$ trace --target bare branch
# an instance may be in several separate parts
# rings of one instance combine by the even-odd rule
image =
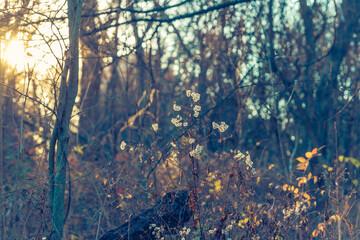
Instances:
[[[83,34],[83,36],[89,35],[93,34],[97,32],[106,30],[110,28],[132,23],[137,22],[151,22],[166,23],[170,23],[179,20],[193,17],[199,15],[218,10],[228,7],[236,5],[242,3],[251,2],[255,0],[236,0],[234,1],[226,2],[218,5],[199,10],[194,12],[176,16],[171,18],[142,18],[134,19],[127,21],[111,25],[96,29],[90,32]]]
[[[55,115],[56,115],[55,111],[47,106],[45,104],[38,100],[28,95],[21,92],[16,89],[9,86],[3,83],[0,83],[0,85],[1,85],[11,90],[12,91],[16,92],[16,93],[29,99],[41,105],[47,109],[52,113]]]

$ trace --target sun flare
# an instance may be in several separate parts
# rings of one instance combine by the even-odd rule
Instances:
[[[5,50],[2,55],[2,57],[10,66],[14,67],[21,68],[25,66],[26,60],[25,48],[23,42],[18,40],[12,40],[6,47],[5,45]]]

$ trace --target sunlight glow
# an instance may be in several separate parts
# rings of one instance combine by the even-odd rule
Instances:
[[[24,67],[26,63],[26,55],[24,45],[22,41],[16,40],[12,40],[7,46],[2,56],[2,57],[7,63],[13,67],[20,68],[18,69],[24,68]]]

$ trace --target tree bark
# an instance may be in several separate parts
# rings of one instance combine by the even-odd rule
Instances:
[[[79,129],[78,131],[80,136],[79,141],[80,144],[87,144],[91,141],[91,137],[98,133],[94,132],[100,130],[98,126],[101,118],[101,109],[95,105],[99,104],[101,79],[103,67],[103,61],[101,57],[101,46],[99,42],[101,37],[97,34],[86,36],[80,37],[81,45],[82,65],[80,85],[80,111],[83,111],[79,120]],[[95,29],[96,24],[95,17],[88,18],[81,19],[80,31],[80,35],[88,28],[92,30]],[[97,10],[97,0],[88,0],[84,6],[83,11],[84,14],[93,15]]]
[[[63,68],[60,87],[59,100],[57,111],[55,126],[50,140],[49,159],[50,206],[51,210],[51,222],[52,228],[51,239],[58,240],[62,239],[62,235],[64,222],[64,200],[65,194],[66,170],[69,135],[69,127],[71,115],[77,94],[78,89],[79,55],[78,47],[79,37],[79,29],[82,6],[82,0],[68,0],[68,19],[70,43],[69,48],[66,54],[66,59]],[[56,163],[55,160],[55,147],[57,143]]]
[[[189,195],[187,191],[181,190],[182,191],[168,193],[163,197],[152,207],[143,211],[140,213],[132,217],[126,222],[115,229],[107,232],[100,240],[117,240],[138,239],[149,240],[158,239],[153,233],[154,229],[153,224],[160,228],[164,226],[164,232],[161,234],[171,234],[178,231],[173,231],[183,226],[185,222],[189,221],[192,214],[188,204]]]
[[[5,239],[5,207],[3,207],[3,197],[2,197],[4,193],[4,167],[3,148],[3,113],[2,109],[3,104],[3,100],[2,96],[3,92],[3,88],[2,84],[4,80],[3,79],[4,76],[2,72],[2,68],[1,53],[2,55],[1,48],[1,39],[0,41],[0,186],[1,190],[0,195],[0,209],[1,215],[0,224],[1,228],[0,233],[0,239],[3,240]]]

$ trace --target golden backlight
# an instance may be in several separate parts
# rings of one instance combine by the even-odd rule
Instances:
[[[19,69],[23,69],[25,67],[26,61],[26,55],[24,45],[22,41],[16,40],[11,40],[5,47],[4,51],[1,56],[3,60],[7,62],[10,66],[15,67]]]

